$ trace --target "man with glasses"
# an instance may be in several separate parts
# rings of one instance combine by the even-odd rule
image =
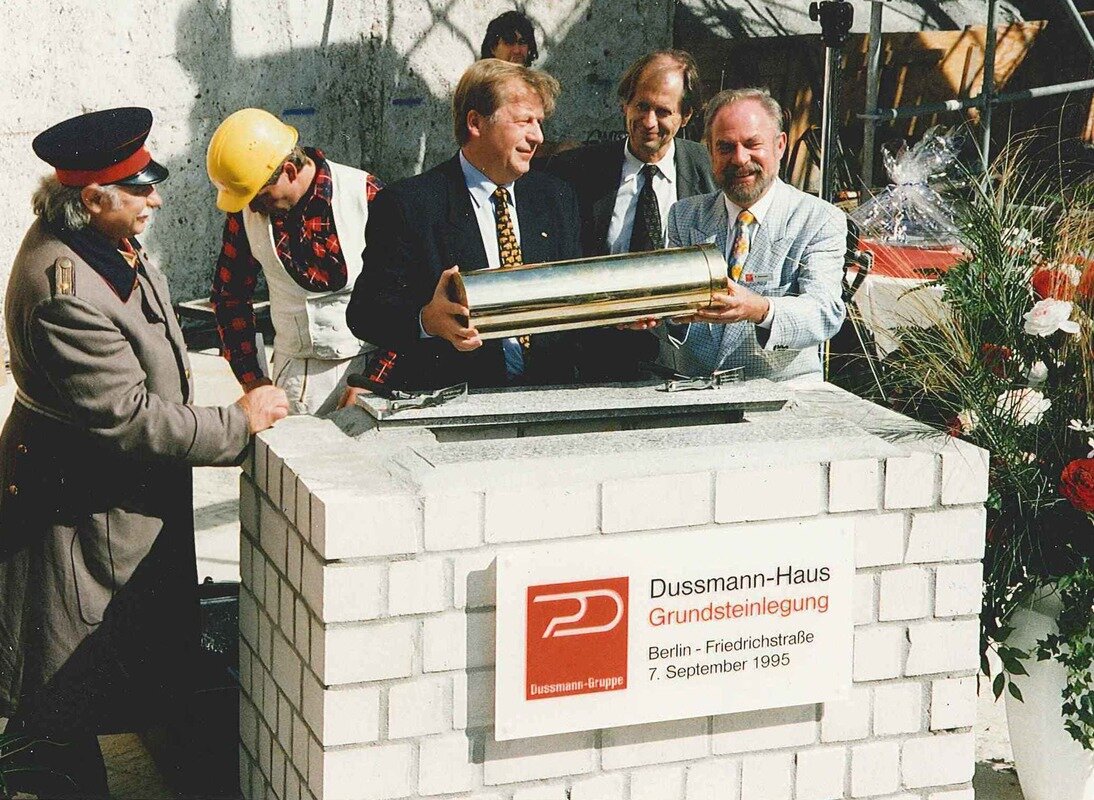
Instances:
[[[233,113],[218,127],[208,147],[207,166],[209,177],[218,190],[217,208],[228,212],[211,294],[224,354],[243,389],[273,382],[287,391],[293,413],[325,414],[352,401],[357,390],[345,388],[344,379],[348,372],[362,372],[371,348],[348,331],[344,314],[355,279],[360,272],[369,204],[383,185],[372,174],[327,160],[320,150],[299,145],[297,131],[264,110],[249,108]],[[256,342],[253,296],[259,271],[265,274],[275,335],[272,367],[267,375]]]
[[[539,56],[534,30],[531,21],[519,11],[510,10],[491,20],[480,48],[480,58],[495,58],[524,66],[531,66]]]
[[[169,176],[144,145],[153,120],[147,108],[125,107],[92,112],[59,122],[33,139],[33,151],[53,168],[32,196],[34,218],[12,266],[6,297],[7,329],[16,397],[0,439],[0,711],[9,720],[5,735],[26,737],[9,745],[2,770],[10,773],[1,795],[50,798],[110,796],[97,734],[135,731],[175,718],[191,697],[199,634],[191,467],[239,464],[248,450],[251,436],[287,415],[285,393],[271,386],[254,388],[229,407],[192,406],[194,387],[183,336],[172,310],[166,276],[153,264],[138,239],[162,204],[157,186]]]

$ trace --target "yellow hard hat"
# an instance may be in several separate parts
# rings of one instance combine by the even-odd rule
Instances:
[[[219,209],[230,213],[242,210],[262,188],[297,144],[298,131],[263,109],[246,108],[235,112],[224,120],[213,135],[207,151],[207,170],[210,180],[218,190],[216,204]]]

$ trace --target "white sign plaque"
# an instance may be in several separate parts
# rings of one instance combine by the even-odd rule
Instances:
[[[497,564],[496,738],[500,740],[828,701],[846,696],[851,684],[853,637],[853,539],[849,519],[825,518],[746,525],[688,533],[666,533],[591,541],[571,541],[502,554]]]

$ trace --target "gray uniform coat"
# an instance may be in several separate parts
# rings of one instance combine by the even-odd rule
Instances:
[[[18,398],[0,436],[0,716],[19,712],[54,730],[106,732],[142,725],[147,711],[185,686],[197,635],[196,575],[190,466],[238,463],[249,442],[247,420],[239,407],[191,407],[192,383],[182,335],[171,306],[164,274],[141,257],[134,288],[121,292],[38,222],[31,227],[13,264],[5,304],[12,370]],[[63,255],[74,262],[73,287],[59,286],[56,259]]]

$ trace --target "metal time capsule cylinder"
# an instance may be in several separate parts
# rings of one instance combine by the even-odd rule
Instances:
[[[714,293],[728,290],[727,263],[716,245],[706,244],[696,246],[460,273],[452,284],[450,299],[469,308],[469,323],[485,340],[632,322],[641,319],[685,315],[710,304]]]

